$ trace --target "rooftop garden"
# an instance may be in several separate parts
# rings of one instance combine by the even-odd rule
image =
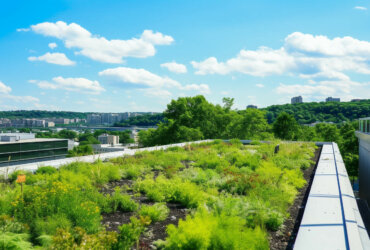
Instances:
[[[274,153],[275,143],[265,144],[243,145],[237,139],[226,142],[216,140],[212,142],[188,145],[183,148],[177,147],[150,152],[144,151],[130,157],[117,158],[107,162],[98,161],[92,164],[77,162],[62,167],[58,170],[50,167],[40,167],[35,174],[26,173],[26,183],[22,186],[15,181],[21,171],[14,172],[9,179],[1,182],[0,203],[0,249],[164,249],[269,249],[272,234],[284,227],[284,222],[289,216],[289,210],[299,192],[307,183],[302,173],[312,165],[316,148],[313,143],[288,143],[280,142],[280,152]]]

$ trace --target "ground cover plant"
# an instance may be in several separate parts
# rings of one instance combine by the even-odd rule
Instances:
[[[39,168],[34,174],[21,171],[14,172],[7,181],[0,183],[0,249],[147,249],[151,246],[155,246],[159,249],[269,249],[268,233],[280,229],[285,219],[289,217],[288,210],[298,192],[305,184],[302,171],[310,166],[315,147],[313,143],[295,143],[273,142],[266,144],[255,142],[251,145],[243,145],[237,139],[226,142],[216,140],[208,143],[194,144],[149,152],[145,151],[139,152],[133,156],[113,159],[109,162],[101,162],[89,163],[77,162],[64,166],[57,170],[47,167]],[[18,174],[26,174],[26,182],[23,186],[23,194],[20,185],[15,181]],[[275,155],[274,146],[280,143],[280,151]],[[119,219],[118,225],[112,222],[110,218]]]

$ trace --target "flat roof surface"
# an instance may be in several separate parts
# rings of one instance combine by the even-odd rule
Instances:
[[[0,145],[5,144],[9,144],[24,143],[41,142],[59,141],[69,140],[68,139],[52,138],[35,138],[33,139],[27,139],[16,141],[9,141],[11,142],[5,141],[0,141]]]
[[[370,240],[358,209],[356,201],[340,151],[336,143],[323,145],[323,146],[308,198],[293,250],[314,249],[326,250],[331,249],[354,249],[358,250],[370,248]]]

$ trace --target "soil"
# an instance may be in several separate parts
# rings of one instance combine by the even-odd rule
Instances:
[[[166,238],[167,234],[166,229],[168,224],[173,224],[177,226],[180,219],[184,220],[187,214],[188,209],[180,204],[174,203],[168,203],[166,204],[170,211],[168,217],[163,221],[158,222],[150,224],[145,231],[141,236],[139,243],[139,249],[153,249],[153,242],[160,239],[163,240]],[[107,231],[114,231],[119,232],[119,227],[123,224],[130,223],[130,218],[136,214],[135,212],[127,212],[115,211],[117,212],[106,214],[102,214],[103,219],[101,223],[105,226]],[[113,194],[115,187],[121,187],[126,186],[130,188],[133,182],[132,180],[122,179],[121,180],[110,182],[104,187],[101,188],[101,193],[108,194]],[[154,203],[148,199],[145,195],[137,196],[132,195],[134,193],[130,190],[125,191],[132,196],[130,197],[140,204],[154,205]]]
[[[315,172],[318,162],[319,157],[321,152],[321,147],[315,151],[315,156],[311,160],[315,162],[311,167],[303,171],[305,180],[308,182],[299,192],[293,204],[289,210],[290,217],[286,219],[282,227],[277,231],[269,231],[270,237],[269,236],[270,243],[270,249],[275,250],[280,250],[285,249],[289,250],[293,249],[294,244],[303,215],[305,206],[307,201],[310,190]]]

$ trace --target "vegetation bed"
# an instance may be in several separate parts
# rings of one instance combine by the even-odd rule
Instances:
[[[305,185],[304,170],[312,166],[315,149],[314,143],[290,143],[276,142],[269,144],[243,145],[237,140],[232,140],[228,143],[217,140],[210,143],[194,144],[181,148],[177,147],[151,152],[141,152],[131,157],[117,158],[107,162],[86,163],[78,162],[63,166],[58,170],[48,167],[41,168],[34,174],[26,173],[26,182],[21,195],[21,186],[14,181],[20,172],[15,172],[8,181],[1,184],[0,203],[0,227],[3,241],[0,241],[0,248],[27,249],[33,248],[46,249],[147,249],[153,248],[164,249],[266,249],[270,248],[269,233],[281,230],[285,220],[290,217],[289,210],[299,192]],[[275,155],[274,150],[276,143],[280,143],[280,151]]]

